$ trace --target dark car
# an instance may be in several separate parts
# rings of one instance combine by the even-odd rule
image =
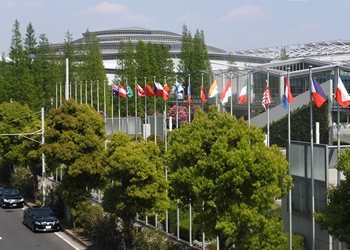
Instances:
[[[40,231],[58,231],[60,228],[59,220],[51,209],[47,207],[43,207],[39,208],[39,207],[31,207],[31,206],[24,210],[23,219],[23,224],[29,226],[33,232]]]
[[[24,203],[24,199],[20,193],[18,189],[12,188],[0,188],[0,205],[2,208],[7,207],[23,207]]]

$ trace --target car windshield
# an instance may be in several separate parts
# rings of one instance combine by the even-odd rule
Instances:
[[[3,194],[8,195],[20,195],[19,191],[16,189],[4,189],[3,192]]]
[[[53,214],[52,210],[50,209],[37,209],[39,210],[34,210],[34,216],[39,217],[45,217],[52,216]]]

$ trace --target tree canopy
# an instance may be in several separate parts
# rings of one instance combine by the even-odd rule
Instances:
[[[208,114],[199,109],[196,112],[193,122],[188,125],[182,125],[180,129],[173,131],[168,140],[168,151],[166,156],[167,164],[171,172],[169,177],[173,194],[187,204],[190,200],[194,204],[199,204],[204,201],[204,212],[199,212],[198,219],[203,223],[205,232],[211,235],[220,235],[221,249],[225,249],[225,243],[228,241],[239,249],[269,249],[273,247],[277,249],[284,243],[285,239],[282,234],[283,224],[276,219],[267,217],[266,212],[278,197],[285,196],[292,185],[291,177],[286,174],[289,166],[284,155],[277,146],[267,147],[264,142],[265,136],[261,129],[249,125],[242,119],[238,120],[226,113],[220,113],[215,106],[211,106]]]

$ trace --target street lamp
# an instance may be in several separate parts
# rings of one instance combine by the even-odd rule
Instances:
[[[66,59],[66,80],[65,95],[65,99],[68,100],[69,98],[69,59],[68,55],[65,55]],[[41,55],[29,54],[27,57],[27,59],[33,60],[39,57],[43,58],[44,57],[50,58],[57,57],[63,57],[63,55]]]

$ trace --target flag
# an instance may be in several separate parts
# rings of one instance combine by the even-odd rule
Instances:
[[[288,102],[289,103],[290,103],[294,101],[294,100],[292,96],[289,84],[289,78],[287,78],[286,83],[285,91],[284,100],[283,108],[286,109],[287,109]]]
[[[120,97],[127,98],[126,94],[127,92],[126,88],[124,88],[120,83],[119,86],[119,93]]]
[[[141,87],[141,85],[140,87],[137,83],[136,86],[136,91],[138,96],[144,97],[145,96],[145,92],[144,91]]]
[[[147,83],[146,85],[146,96],[154,96],[154,93],[151,87],[151,85],[150,87]]]
[[[264,93],[263,92],[262,105],[263,105],[265,109],[265,111],[271,102],[270,90],[269,89],[268,82],[266,79],[266,87]]]
[[[217,82],[215,79],[209,91],[209,98],[216,97],[218,94],[218,89]]]
[[[207,101],[208,101],[209,97],[208,99],[208,94],[204,86],[205,85],[201,85],[201,98],[203,103]]]
[[[188,106],[192,105],[191,104],[191,86],[189,83],[188,88]]]
[[[248,83],[248,79],[247,79],[244,84],[243,87],[240,92],[239,97],[239,102],[242,104],[246,102],[247,102],[247,97],[248,89],[247,87]]]
[[[163,88],[160,83],[156,82],[154,82],[154,95],[156,96],[163,97],[164,93],[164,92]]]
[[[183,88],[180,83],[177,82],[176,85],[176,95],[179,97],[183,97]]]
[[[327,99],[326,95],[325,94],[319,84],[315,79],[316,78],[312,77],[311,86],[312,95],[316,105],[319,108]],[[337,91],[338,93],[338,90]]]
[[[336,99],[339,104],[345,108],[350,104],[350,97],[342,81],[339,76],[338,80],[338,84],[336,94]]]
[[[119,87],[117,85],[113,84],[113,96],[119,96]]]
[[[126,94],[127,98],[128,96],[129,98],[134,96],[134,94],[132,90],[128,84],[127,85]]]
[[[170,89],[167,84],[168,83],[165,83],[163,91],[165,91],[163,93],[163,97],[165,101],[168,99],[170,93]]]
[[[224,91],[221,95],[220,98],[220,102],[221,100],[222,104],[226,104],[224,103],[228,102],[228,97],[232,96],[231,95],[231,80],[229,80]]]

